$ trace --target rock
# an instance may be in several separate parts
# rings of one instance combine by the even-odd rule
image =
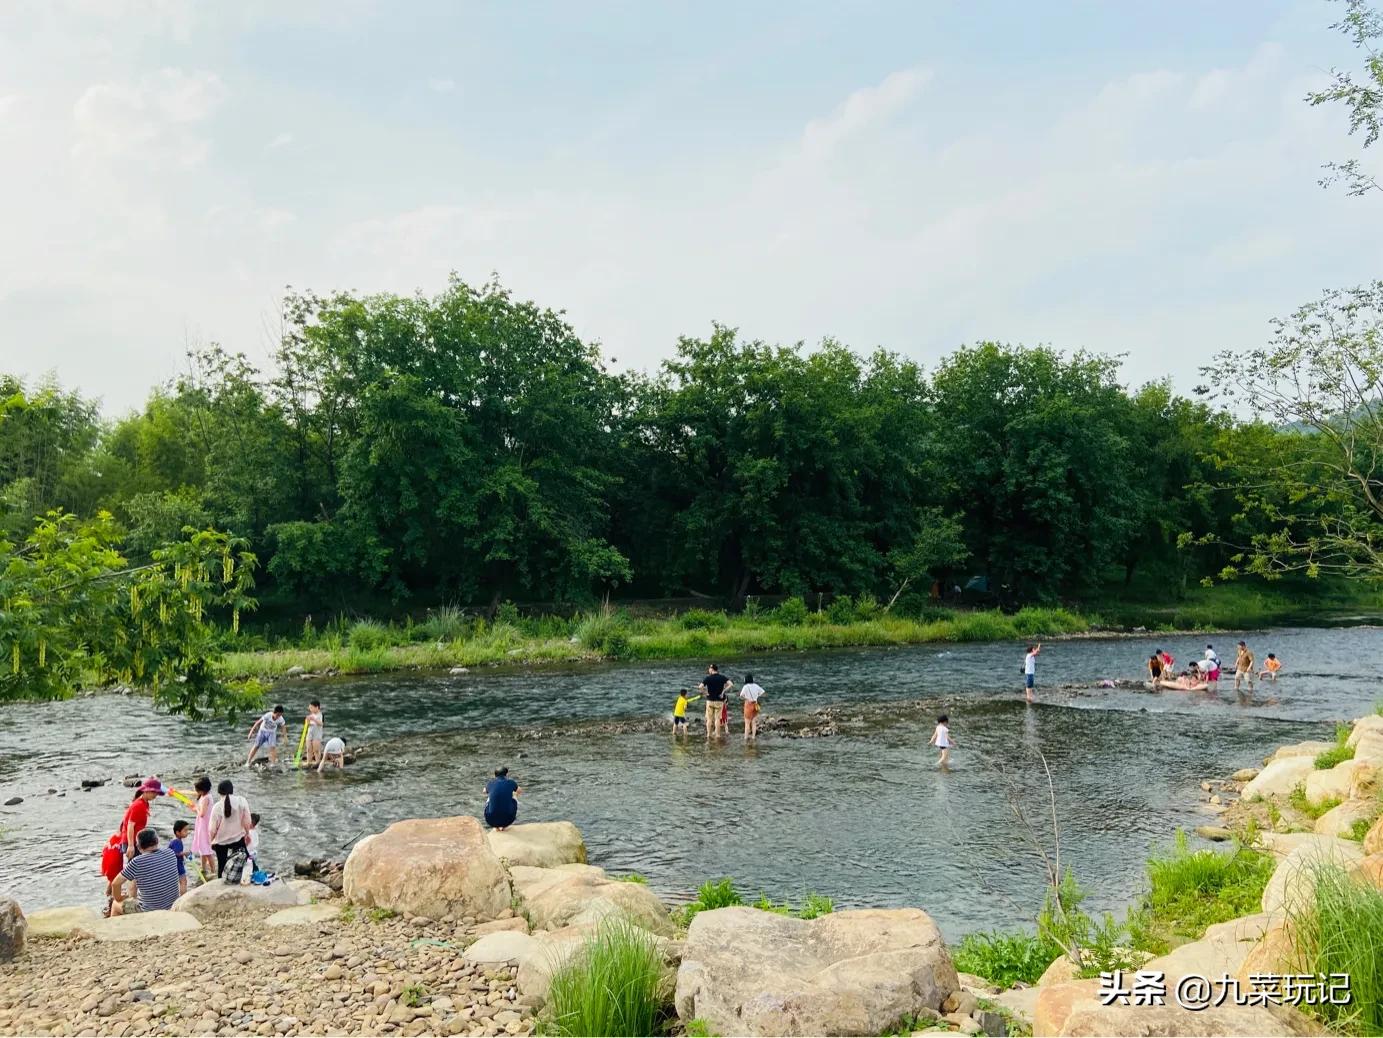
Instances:
[[[215,920],[244,918],[247,914],[258,915],[301,904],[299,894],[288,883],[276,882],[266,886],[231,884],[213,881],[190,889],[173,903],[172,911],[192,914],[201,922],[210,922]]]
[[[199,929],[201,924],[195,916],[189,913],[167,910],[100,918],[82,927],[82,932],[88,933],[98,941],[112,942],[140,940]]]
[[[597,922],[609,916],[624,916],[641,928],[665,936],[674,936],[675,930],[666,908],[646,885],[612,880],[601,870],[580,864],[572,864],[558,868],[546,869],[515,865],[510,871],[514,886],[535,928],[553,930],[589,922]]]
[[[472,929],[473,933],[483,936],[487,934],[503,932],[516,932],[527,933],[529,928],[526,920],[520,917],[512,917],[507,919],[501,919],[475,925]]]
[[[536,943],[529,934],[512,931],[503,931],[485,935],[467,947],[461,956],[465,961],[479,963],[500,963],[512,960],[521,961],[533,951]]]
[[[1031,1029],[1037,1000],[1040,994],[1040,989],[1032,987],[1010,989],[993,996],[992,1000],[1005,1009],[1008,1013]]]
[[[1255,779],[1261,770],[1257,768],[1249,767],[1238,770],[1231,775],[1231,781],[1246,783]]]
[[[527,956],[520,961],[516,979],[518,989],[525,997],[538,1001],[545,1001],[548,994],[551,976],[565,964],[596,931],[596,925],[587,924],[551,931],[542,931],[532,938],[534,942]]]
[[[334,893],[333,889],[325,883],[310,879],[295,879],[287,881],[287,885],[299,894],[299,904],[306,904],[316,901],[324,901],[330,899]]]
[[[1355,751],[1354,759],[1376,768],[1383,767],[1383,732],[1370,729],[1361,738],[1351,743]]]
[[[1333,748],[1337,744],[1333,742],[1315,741],[1305,741],[1300,743],[1288,745],[1279,748],[1265,763],[1265,768],[1275,762],[1294,757],[1304,757],[1311,758],[1314,766],[1314,758],[1321,753]]]
[[[1367,855],[1350,869],[1351,876],[1363,881],[1376,889],[1383,890],[1383,854]]]
[[[1347,799],[1356,771],[1369,766],[1359,760],[1346,760],[1332,768],[1323,770],[1314,769],[1305,779],[1305,793],[1307,801],[1314,805],[1330,799],[1342,801]]]
[[[457,666],[450,668],[449,673],[452,675],[463,675],[469,673],[469,668],[462,666]]]
[[[1076,1005],[1097,997],[1100,982],[1097,978],[1093,978],[1039,987],[1033,1010],[1032,1025],[1033,1036],[1051,1036],[1060,1035],[1067,1019]]]
[[[1290,1036],[1319,1034],[1324,1032],[1290,1007],[1272,1006],[1231,1005],[1194,1010],[1183,1008],[1169,997],[1168,1004],[1160,1006],[1102,1005],[1096,999],[1075,1005],[1059,1034],[1073,1038],[1112,1035],[1169,1038],[1177,1036]]]
[[[568,821],[517,824],[504,832],[490,831],[487,836],[491,850],[510,865],[550,868],[569,863],[587,863],[587,854],[583,838],[578,828]]]
[[[100,779],[83,779],[80,783],[80,788],[85,789],[99,788],[105,785],[108,780],[104,778]],[[51,790],[48,792],[56,792],[56,790]]]
[[[268,916],[264,923],[269,926],[287,926],[319,923],[334,920],[340,916],[340,906],[332,903],[314,903],[282,909]]]
[[[1383,817],[1380,817],[1370,828],[1362,842],[1362,849],[1366,855],[1371,855],[1383,853]]]
[[[1228,829],[1223,827],[1206,825],[1201,825],[1194,828],[1195,834],[1205,839],[1215,842],[1223,842],[1232,839],[1233,833]]]
[[[1298,972],[1299,958],[1292,942],[1288,924],[1278,917],[1265,931],[1258,941],[1253,945],[1236,970],[1230,971],[1230,975],[1236,976],[1246,990],[1252,987],[1251,978],[1257,976],[1261,978],[1271,974],[1279,975]]]
[[[1379,806],[1377,802],[1355,799],[1347,800],[1326,812],[1317,819],[1314,828],[1315,833],[1323,835],[1341,837],[1350,832],[1356,821],[1368,821],[1373,819],[1378,812]]]
[[[971,993],[959,987],[944,999],[940,1008],[943,1014],[956,1014],[967,1017],[973,1015],[979,1008],[978,999]]]
[[[300,665],[291,666],[284,672],[286,677],[299,677],[306,673],[306,668]]]
[[[247,950],[243,949],[238,949],[233,956],[234,960],[239,964],[246,965],[252,962],[254,958],[253,954]]]
[[[1314,754],[1277,758],[1272,759],[1254,779],[1247,783],[1242,792],[1242,798],[1247,801],[1256,798],[1285,800],[1295,786],[1307,780],[1308,775],[1314,772]],[[1323,749],[1334,744],[1321,744]]]
[[[1036,986],[1041,987],[1071,982],[1077,979],[1078,969],[1067,955],[1061,955],[1051,963],[1039,979]]]
[[[15,806],[23,803],[23,798],[19,796],[12,796],[4,801],[4,806]]]
[[[1357,747],[1360,742],[1372,736],[1383,737],[1383,715],[1371,714],[1354,720],[1350,734],[1345,744],[1352,747]]]
[[[918,1009],[937,1009],[960,984],[938,929],[928,915],[917,909],[841,911],[808,921],[737,907],[702,912],[692,921],[676,983],[676,1009],[681,1020],[704,1019],[713,1033],[755,1035],[842,1035],[879,1034]]]
[[[1347,869],[1365,856],[1359,844],[1338,838],[1318,837],[1321,842],[1301,845],[1290,852],[1278,865],[1264,891],[1261,902],[1263,911],[1273,913],[1285,913],[1293,907],[1306,904],[1313,895],[1317,872],[1322,864],[1333,864]]]
[[[491,850],[479,822],[471,816],[406,820],[393,823],[382,833],[366,837],[354,846],[345,866],[344,891],[350,900],[363,907],[385,907],[399,912],[439,917],[447,914],[470,915],[486,921],[496,918],[509,907],[511,896],[510,882],[498,857]]]
[[[20,955],[24,949],[27,931],[27,921],[17,902],[8,898],[0,898],[0,963],[11,961]]]
[[[28,938],[51,938],[72,936],[74,932],[85,931],[90,923],[98,920],[102,917],[93,908],[86,906],[71,906],[37,910],[27,916]]]
[[[1193,974],[1209,978],[1235,975],[1256,944],[1278,918],[1264,912],[1209,926],[1201,939],[1179,946],[1168,954],[1151,960],[1142,969],[1164,973],[1170,985],[1178,978]]]
[[[1261,846],[1279,860],[1285,859],[1291,852],[1303,846],[1324,847],[1333,847],[1339,838],[1320,834],[1300,832],[1289,833],[1261,832],[1260,837]]]
[[[331,963],[323,973],[323,978],[328,981],[340,980],[344,975],[344,968],[338,963]]]

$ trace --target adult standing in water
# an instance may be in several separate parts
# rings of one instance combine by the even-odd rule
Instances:
[[[485,823],[498,831],[502,831],[513,825],[516,819],[518,807],[516,798],[521,794],[521,789],[516,782],[508,777],[508,769],[504,765],[495,769],[494,776],[485,786],[486,800],[484,811]]]
[[[220,782],[216,790],[221,799],[213,803],[209,829],[211,845],[217,861],[217,875],[221,877],[231,854],[237,851],[247,851],[246,838],[252,827],[250,808],[245,798],[234,794],[234,784],[228,779]]]
[[[757,741],[759,723],[758,718],[760,710],[759,700],[764,694],[762,687],[756,683],[752,674],[746,673],[745,682],[739,693],[743,702],[744,742]]]
[[[733,683],[725,676],[720,673],[716,664],[710,664],[706,675],[699,686],[704,692],[706,697],[705,710],[707,737],[720,735],[724,712],[727,705],[727,693],[734,688]]]
[[[1247,680],[1248,691],[1252,693],[1254,686],[1254,671],[1255,657],[1244,641],[1240,640],[1237,645],[1237,649],[1235,665],[1234,688],[1236,692],[1240,691],[1241,681]]]
[[[1025,660],[1024,668],[1025,684],[1025,695],[1028,702],[1034,701],[1036,659],[1041,649],[1040,643],[1029,645]]]

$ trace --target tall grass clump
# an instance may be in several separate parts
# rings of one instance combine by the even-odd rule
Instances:
[[[1292,972],[1310,973],[1320,977],[1348,974],[1350,999],[1347,1005],[1312,1005],[1308,1010],[1326,1021],[1334,1032],[1361,1035],[1383,1035],[1383,892],[1364,881],[1354,879],[1336,866],[1322,864],[1317,868],[1313,895],[1289,910],[1289,928],[1299,960],[1291,964]]]
[[[632,643],[627,620],[623,615],[615,613],[601,613],[591,615],[582,620],[576,630],[576,637],[583,646],[608,657],[619,659],[627,658],[632,655]]]
[[[427,640],[448,642],[464,638],[469,632],[471,625],[462,608],[455,605],[442,605],[431,610],[425,620],[417,627]]]
[[[1319,770],[1328,770],[1345,761],[1353,759],[1356,748],[1346,745],[1352,729],[1346,725],[1336,725],[1336,745],[1316,756],[1314,762],[1315,768]]]
[[[1062,955],[1062,948],[1052,941],[1021,931],[1008,932],[993,931],[967,934],[951,952],[956,970],[982,977],[1001,987],[1007,988],[1018,982],[1034,984],[1051,964]]]
[[[1150,888],[1139,913],[1132,915],[1130,925],[1136,944],[1143,950],[1162,954],[1181,941],[1199,939],[1208,926],[1258,911],[1265,888],[1276,866],[1271,855],[1238,843],[1229,854],[1211,849],[1190,850],[1185,832],[1179,829],[1169,854],[1149,859],[1146,868]]]
[[[806,623],[809,612],[803,599],[799,596],[794,596],[786,599],[778,606],[768,614],[770,620],[774,623],[784,626],[799,626]]]
[[[949,636],[945,640],[962,642],[1007,640],[1021,637],[1012,619],[996,610],[962,614],[945,626],[949,629]]]
[[[1024,607],[1011,617],[1011,623],[1021,637],[1047,636],[1080,632],[1087,629],[1088,625],[1085,619],[1065,609],[1040,607]]]
[[[690,609],[681,614],[677,619],[679,626],[685,630],[699,630],[720,629],[729,626],[730,621],[727,615],[723,612],[712,611],[703,609]]]
[[[1318,819],[1327,812],[1342,803],[1342,799],[1335,797],[1328,797],[1315,804],[1311,803],[1306,796],[1304,783],[1298,783],[1290,792],[1288,796],[1288,802],[1297,811],[1313,820]]]
[[[552,977],[542,1028],[545,1034],[564,1036],[648,1036],[662,1033],[669,1018],[671,991],[660,952],[651,935],[625,920],[608,920]]]
[[[350,627],[347,638],[349,647],[353,650],[365,652],[384,648],[394,643],[396,639],[390,628],[374,620],[359,620]]]
[[[715,881],[707,881],[701,885],[694,900],[675,913],[676,921],[683,927],[689,926],[696,915],[703,911],[742,905],[743,901],[730,878],[726,877]]]

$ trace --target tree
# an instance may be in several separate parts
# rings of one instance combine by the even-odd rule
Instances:
[[[232,628],[238,627],[240,613],[256,604],[250,596],[255,559],[237,538],[212,530],[185,530],[181,540],[153,552],[150,564],[132,567],[115,547],[121,533],[106,511],[87,521],[56,511],[42,518],[22,543],[0,540],[0,683],[0,700],[67,697],[84,683],[106,684],[121,681],[150,689],[156,705],[194,718],[238,712],[258,700],[257,689],[225,686],[212,672],[217,652],[212,612],[228,613]]]
[[[78,508],[93,503],[80,473],[101,432],[96,404],[48,382],[29,392],[17,378],[0,375],[0,535],[23,536],[38,517],[54,507]]]
[[[1345,0],[1346,15],[1331,26],[1346,35],[1356,47],[1365,53],[1364,67],[1358,79],[1354,73],[1331,68],[1332,83],[1325,89],[1308,93],[1307,99],[1312,106],[1341,102],[1349,112],[1349,134],[1362,133],[1362,148],[1367,149],[1376,143],[1383,129],[1383,54],[1379,54],[1379,41],[1383,39],[1383,16],[1362,0]],[[1360,196],[1372,191],[1383,190],[1377,179],[1362,168],[1358,158],[1341,162],[1329,162],[1323,168],[1328,172],[1321,182],[1323,187],[1342,181],[1351,195]]]
[[[1330,572],[1379,580],[1383,577],[1383,398],[1383,280],[1359,288],[1329,292],[1273,324],[1274,334],[1269,346],[1241,354],[1223,353],[1206,372],[1231,389],[1235,400],[1245,402],[1263,423],[1255,437],[1221,460],[1221,464],[1244,474],[1230,483],[1240,506],[1237,519],[1259,525],[1220,574],[1225,579],[1246,572],[1273,578],[1297,570],[1313,577]]]
[[[920,510],[917,520],[917,530],[911,542],[890,552],[887,558],[900,582],[883,611],[888,612],[911,584],[933,574],[940,568],[954,565],[964,560],[969,555],[963,540],[963,530],[958,517],[945,515],[937,507]]]

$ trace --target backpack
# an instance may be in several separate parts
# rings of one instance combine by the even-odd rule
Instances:
[[[244,871],[248,864],[248,856],[244,850],[237,850],[228,860],[223,873],[223,879],[225,883],[233,885],[241,884]]]

